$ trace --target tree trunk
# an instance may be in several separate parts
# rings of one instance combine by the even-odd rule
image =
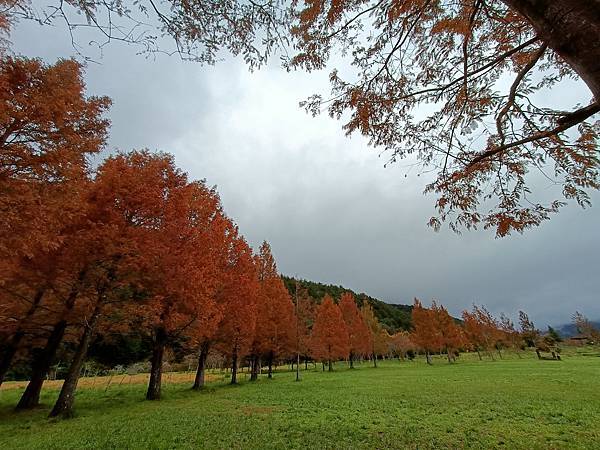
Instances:
[[[237,348],[235,348],[232,357],[232,362],[231,379],[231,383],[229,383],[233,385],[237,384],[237,377],[238,363],[238,359]]]
[[[60,320],[54,327],[47,341],[44,349],[34,359],[32,366],[32,373],[31,378],[16,408],[18,410],[30,409],[38,406],[41,390],[48,373],[57,353],[64,336],[67,325],[67,320]]]
[[[452,363],[452,358],[451,353],[448,349],[447,353],[447,357],[448,363]]]
[[[480,361],[482,361],[482,356],[480,351],[479,350],[478,348],[476,351],[478,355]]]
[[[502,354],[500,349],[497,349],[497,353],[498,353],[500,359],[502,360],[503,358]]]
[[[255,357],[254,355],[251,355],[249,360],[250,368],[249,366],[250,376],[250,381],[256,381],[257,379],[257,377],[255,375],[256,367],[255,369],[256,364]]]
[[[538,359],[539,359],[543,358],[541,356],[541,354],[539,350],[539,349],[536,348],[535,352],[536,352]]]
[[[97,322],[101,312],[103,301],[99,298],[92,315],[85,325],[83,333],[63,384],[58,398],[49,416],[67,418],[71,417],[73,413],[74,396],[83,364],[87,355],[88,349],[96,327]],[[102,292],[101,296],[105,295]]]
[[[374,352],[373,354],[373,358],[374,368],[377,368],[377,356]]]
[[[204,387],[205,381],[205,368],[210,345],[210,344],[207,340],[201,344],[199,354],[198,361],[198,365],[192,390],[198,390]]]
[[[162,368],[164,352],[167,338],[165,328],[160,327],[156,330],[151,361],[151,370],[149,383],[146,398],[148,400],[159,400],[161,395]]]
[[[250,381],[254,381],[258,380],[259,371],[261,363],[259,356],[255,355],[253,355],[251,359],[251,374]]]
[[[45,286],[38,289],[35,294],[30,307],[23,319],[19,321],[19,325],[15,333],[4,347],[4,351],[1,359],[0,360],[0,385],[2,384],[7,373],[21,341],[25,335],[25,331],[22,326],[28,323],[35,312],[41,301],[45,292],[46,288]]]
[[[322,361],[322,371],[325,372],[325,363],[326,362]]]
[[[330,358],[328,361],[328,371],[331,372],[333,371],[332,365],[332,361]]]
[[[431,357],[429,352],[427,350],[426,355],[426,360],[428,365],[432,365]]]
[[[350,369],[353,369],[354,367],[353,362],[354,358],[352,353],[350,353],[349,358],[349,365]]]
[[[600,101],[600,0],[503,0],[504,3],[525,17],[531,24],[540,38],[564,60],[582,79],[587,85],[594,96],[596,101]]]
[[[13,359],[18,349],[19,344],[25,334],[24,330],[18,329],[15,333],[11,338],[4,348],[4,352],[0,361],[0,385],[1,385],[11,365]]]
[[[270,351],[268,355],[268,379],[272,379],[273,377],[273,372],[272,368],[274,356],[272,351]]]
[[[305,358],[304,361],[305,366],[305,370],[308,370],[308,358]]]

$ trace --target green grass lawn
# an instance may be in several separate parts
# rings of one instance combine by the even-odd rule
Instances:
[[[273,380],[262,379],[255,383],[243,382],[237,386],[229,386],[224,382],[213,382],[203,392],[192,392],[187,384],[167,384],[162,401],[154,402],[144,401],[144,385],[128,385],[82,389],[77,393],[76,418],[64,421],[52,421],[45,418],[58,391],[49,389],[43,393],[43,407],[36,411],[16,414],[12,410],[22,390],[3,390],[0,394],[0,449],[99,448],[385,448],[600,448],[600,356],[565,356],[563,361],[539,361],[531,357],[479,362],[462,356],[460,362],[449,366],[439,359],[430,368],[421,360],[410,362],[386,361],[376,369],[364,364],[351,371],[340,363],[332,373],[311,370],[302,373],[302,382],[296,383],[292,372],[277,372]]]

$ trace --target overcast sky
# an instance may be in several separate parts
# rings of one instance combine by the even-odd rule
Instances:
[[[539,327],[568,322],[576,309],[593,319],[600,319],[600,275],[598,226],[600,222],[600,195],[594,195],[595,207],[585,211],[572,204],[541,227],[520,235],[496,240],[492,231],[466,232],[459,236],[444,228],[438,234],[425,225],[433,211],[434,197],[421,194],[426,182],[406,161],[384,168],[385,160],[359,136],[345,137],[340,123],[325,116],[314,119],[298,108],[298,101],[315,92],[328,92],[327,72],[313,74],[287,73],[275,66],[250,74],[241,61],[229,60],[210,68],[164,56],[148,60],[126,45],[114,44],[105,49],[100,64],[88,63],[85,75],[89,94],[110,96],[114,103],[110,113],[112,126],[109,150],[151,149],[174,153],[178,165],[193,177],[217,185],[226,211],[239,225],[242,232],[256,249],[263,239],[270,242],[281,273],[326,283],[338,284],[392,303],[411,303],[415,296],[426,302],[437,298],[455,316],[474,302],[486,305],[495,315],[504,312],[515,318],[518,308],[527,311]],[[27,56],[43,57],[48,63],[74,54],[66,31],[21,22],[11,35],[15,51]],[[590,96],[583,87],[574,85],[571,90],[555,93],[556,98],[586,98]]]

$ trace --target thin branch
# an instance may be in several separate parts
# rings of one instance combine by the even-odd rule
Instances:
[[[347,22],[341,27],[326,37],[325,39],[330,39],[334,37],[341,32],[346,29],[355,21],[363,15],[376,9],[383,4],[385,0],[382,0],[373,6],[362,11],[355,16]]]
[[[557,127],[536,133],[530,136],[486,151],[475,157],[467,164],[467,168],[470,168],[484,160],[485,160],[508,149],[546,138],[557,135],[582,122],[596,113],[600,112],[600,102],[596,102],[588,106],[575,111],[565,116],[558,120],[559,125]]]
[[[466,77],[470,77],[494,66],[516,53],[533,44],[539,40],[539,37],[535,36],[522,44],[498,56],[488,63],[468,73]],[[440,91],[444,91],[450,87],[462,81],[465,77],[464,75],[444,85],[425,89],[413,92],[394,99],[395,100],[401,100],[425,93]]]

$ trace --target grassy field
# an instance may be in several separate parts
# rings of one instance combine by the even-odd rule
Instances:
[[[57,385],[48,387],[43,394],[43,407],[33,412],[15,414],[12,410],[23,388],[9,383],[0,393],[0,449],[105,448],[432,448],[600,448],[600,357],[590,353],[586,356],[566,356],[563,361],[539,361],[531,357],[479,362],[463,356],[459,362],[450,366],[439,360],[430,368],[421,360],[410,362],[387,361],[375,369],[365,364],[351,371],[340,363],[333,374],[312,370],[302,373],[302,382],[296,383],[292,372],[277,372],[273,380],[261,379],[258,383],[243,382],[237,386],[228,386],[221,375],[214,374],[208,388],[201,392],[191,392],[189,386],[190,374],[172,375],[164,389],[164,399],[159,402],[144,401],[144,384],[116,376],[113,380],[85,380],[77,396],[77,417],[66,421],[52,421],[45,418],[57,393]]]

